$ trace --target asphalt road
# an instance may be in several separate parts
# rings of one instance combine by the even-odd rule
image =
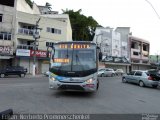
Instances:
[[[0,111],[11,108],[13,109],[14,113],[43,113],[47,114],[56,113],[67,113],[71,114],[80,113],[85,113],[89,114],[90,113],[95,114],[93,113],[107,114],[111,113],[115,114],[140,113],[160,113],[160,89],[146,88],[142,88],[136,85],[126,83],[122,83],[120,77],[110,77],[100,78],[100,86],[99,91],[93,94],[89,93],[73,92],[62,92],[50,90],[48,87],[48,78],[43,76],[44,77],[37,77],[33,78],[29,77],[23,78],[16,77],[12,78],[0,78]]]

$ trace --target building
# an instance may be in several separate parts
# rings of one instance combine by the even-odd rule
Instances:
[[[28,73],[32,73],[33,59],[34,52],[33,50],[34,40],[33,35],[35,31],[34,29],[35,27],[36,21],[40,18],[39,24],[39,28],[43,28],[40,32],[40,37],[37,41],[36,54],[36,67],[37,73],[42,73],[49,70],[49,65],[47,64],[48,62],[46,55],[47,46],[54,43],[54,42],[65,41],[71,41],[72,39],[72,31],[70,22],[69,17],[67,14],[56,14],[48,9],[49,12],[47,12],[47,9],[44,7],[46,11],[45,15],[44,13],[43,15],[42,10],[43,6],[39,7],[34,2],[32,7],[31,7],[27,4],[25,0],[11,0],[15,2],[15,4],[11,11],[13,11],[13,18],[15,18],[14,22],[12,18],[11,23],[14,23],[13,27],[11,32],[8,33],[13,34],[14,37],[12,37],[13,39],[8,41],[12,41],[12,48],[14,57],[11,60],[11,64],[9,65],[20,65],[25,67],[28,69]],[[2,7],[6,7],[6,5],[2,5]]]
[[[116,69],[120,68],[124,70],[124,72],[128,72],[129,70],[129,64],[130,66],[128,59],[129,59],[128,50],[128,38],[125,38],[123,34],[119,32],[120,30],[120,28],[117,28],[115,31],[113,28],[107,27],[105,28],[101,27],[97,27],[95,33],[95,35],[93,40],[100,48],[103,55],[103,60],[101,60],[105,63],[105,67],[109,67],[115,69]],[[127,35],[128,37],[128,34]]]
[[[128,37],[130,33],[130,27],[118,27],[114,30],[119,33],[120,33],[120,38],[121,36],[120,40],[121,38],[121,55],[125,57],[129,60],[130,60],[129,44],[129,37]]]
[[[15,5],[15,1],[11,0],[7,0],[3,1],[1,0],[0,3],[0,67],[2,68],[6,66],[12,65],[13,51],[13,43],[15,35],[14,36],[15,20],[15,10],[16,12]]]
[[[141,38],[135,37],[136,36],[129,35],[129,40],[130,52],[130,56],[131,66],[130,70],[146,70],[150,68],[149,51],[150,53],[150,45],[149,41],[147,41]]]
[[[114,28],[108,28],[110,27],[105,28],[101,27],[97,27],[95,33],[96,33],[94,38],[93,41],[97,43],[100,46],[102,54],[104,55],[102,56],[114,56],[121,57],[121,44],[120,33],[117,32],[112,29]]]

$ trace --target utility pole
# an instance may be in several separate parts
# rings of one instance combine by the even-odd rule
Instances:
[[[37,43],[37,39],[41,38],[40,37],[40,32],[41,28],[37,28],[40,26],[38,25],[41,18],[39,18],[37,22],[36,20],[36,23],[33,36],[34,40],[34,45],[33,46],[34,50],[33,63],[33,70],[32,75],[35,76],[36,70],[36,48],[37,44],[35,43]]]

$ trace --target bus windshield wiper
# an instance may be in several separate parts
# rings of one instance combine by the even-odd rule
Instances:
[[[68,60],[69,56],[68,51],[69,53],[68,46],[67,48],[67,55],[66,53],[65,58],[67,58]],[[62,68],[63,66],[61,62],[61,65],[58,70],[58,73]]]
[[[79,65],[83,68],[82,69],[84,72],[84,67],[81,63],[79,59],[79,57],[76,53],[76,66],[79,61]],[[78,61],[78,62],[77,63],[77,61]]]

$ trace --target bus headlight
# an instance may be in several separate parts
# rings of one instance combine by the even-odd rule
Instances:
[[[91,78],[85,82],[89,83],[88,84],[94,83],[92,82],[94,81],[93,78]]]

